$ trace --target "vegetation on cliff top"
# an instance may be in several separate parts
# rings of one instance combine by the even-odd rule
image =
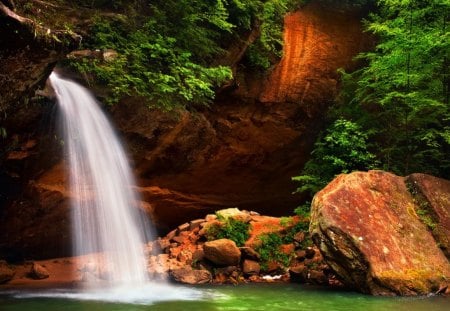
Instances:
[[[366,22],[366,29],[378,38],[378,43],[374,51],[362,54],[357,57],[367,63],[363,68],[350,74],[343,73],[343,88],[340,101],[329,113],[329,126],[316,143],[312,156],[299,177],[293,178],[300,182],[299,191],[314,193],[331,180],[338,173],[378,168],[390,171],[400,175],[405,175],[415,172],[422,172],[450,179],[450,63],[449,59],[450,43],[450,2],[445,0],[414,1],[410,0],[377,0],[378,10],[370,15]]]
[[[219,59],[223,57],[228,46],[256,27],[260,29],[260,36],[253,44],[246,59],[254,66],[268,67],[270,63],[269,59],[280,55],[282,44],[282,22],[284,14],[293,6],[301,2],[297,0],[268,1],[256,0],[249,1],[233,0],[200,0],[192,1],[159,0],[148,2],[137,1],[127,5],[120,1],[79,1],[82,4],[97,8],[110,7],[114,8],[122,13],[98,17],[90,30],[90,34],[83,43],[85,48],[94,49],[115,49],[119,56],[107,62],[91,59],[71,63],[81,72],[94,74],[98,80],[108,86],[112,93],[109,100],[112,104],[127,95],[137,95],[146,98],[150,104],[166,108],[181,106],[194,107],[208,104],[214,96],[217,87],[232,79],[231,67],[221,65]]]

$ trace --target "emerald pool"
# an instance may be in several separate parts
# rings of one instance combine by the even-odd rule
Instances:
[[[259,310],[276,311],[290,310],[319,311],[323,310],[330,311],[352,310],[371,311],[389,310],[400,311],[430,311],[450,310],[450,299],[443,297],[375,297],[351,292],[331,290],[308,286],[291,284],[254,284],[237,286],[169,287],[164,291],[173,291],[162,293],[155,289],[148,289],[148,298],[145,293],[138,293],[144,296],[142,299],[132,298],[128,300],[124,292],[123,299],[120,292],[114,293],[114,299],[84,295],[68,290],[56,290],[41,292],[6,292],[0,293],[0,311],[17,311],[30,310],[34,311],[75,310],[104,311],[102,310],[129,311],[149,310],[180,311],[200,310],[205,311],[255,311]]]

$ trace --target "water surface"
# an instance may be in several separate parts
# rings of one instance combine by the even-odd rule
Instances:
[[[450,310],[450,299],[442,297],[416,297],[412,298],[398,297],[375,297],[349,292],[327,290],[301,285],[274,285],[258,284],[258,285],[203,287],[178,287],[172,288],[172,293],[165,293],[169,296],[164,299],[164,293],[148,292],[149,299],[137,300],[133,303],[99,301],[95,300],[86,300],[75,293],[66,291],[49,293],[40,293],[41,297],[36,297],[37,293],[5,294],[0,294],[0,310],[5,311],[33,310],[35,311],[74,310],[104,311],[109,310],[126,311],[155,310],[168,311],[189,311],[193,310],[210,311],[256,311],[260,310],[275,311],[283,311],[287,310],[306,311],[345,311],[349,310],[374,311],[386,310],[405,311],[427,311]],[[51,298],[52,294],[59,296]]]

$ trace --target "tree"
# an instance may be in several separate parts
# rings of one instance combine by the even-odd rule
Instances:
[[[449,95],[448,58],[450,43],[447,22],[450,10],[450,2],[445,0],[414,1],[410,0],[395,1],[391,0],[379,0],[380,13],[372,16],[366,28],[379,37],[379,43],[374,51],[359,56],[369,62],[368,66],[354,74],[358,85],[355,95],[360,104],[371,109],[373,118],[377,121],[371,124],[371,130],[377,133],[374,137],[378,144],[378,154],[386,169],[401,174],[408,174],[412,172],[426,172],[442,176],[450,176],[449,138],[450,110],[448,100]]]

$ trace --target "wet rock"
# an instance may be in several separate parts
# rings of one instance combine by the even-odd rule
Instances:
[[[6,283],[10,281],[14,277],[15,273],[14,269],[10,268],[12,267],[8,265],[6,261],[1,260],[0,263],[0,284]]]
[[[212,279],[212,277],[211,273],[207,270],[195,270],[188,268],[182,268],[180,269],[173,270],[170,272],[170,276],[176,281],[181,283],[190,284],[201,284],[210,283]]]
[[[48,278],[50,275],[47,269],[41,265],[36,263],[33,263],[30,273],[30,277],[37,280]]]
[[[416,201],[418,209],[417,212],[422,221],[428,226],[439,245],[448,259],[450,259],[450,181],[424,174],[413,174],[407,177],[406,181],[409,189],[412,193]]]
[[[305,237],[305,233],[303,232],[297,232],[294,236],[293,238],[295,242],[300,243],[304,241]]]
[[[256,261],[246,259],[245,261],[244,259],[242,270],[244,274],[249,275],[259,274],[259,273],[261,269],[260,264]]]
[[[203,247],[205,258],[216,264],[220,266],[231,266],[239,264],[241,253],[239,249],[236,245],[234,241],[227,239],[221,239],[217,240],[211,241],[205,243]]]
[[[370,171],[341,175],[336,178],[314,197],[312,205],[312,216],[310,229],[314,242],[320,249],[324,258],[331,268],[346,285],[364,292],[379,295],[424,295],[435,292],[442,285],[443,279],[450,279],[450,265],[447,259],[437,245],[433,237],[416,213],[417,208],[416,203],[405,185],[404,178],[383,171]]]

